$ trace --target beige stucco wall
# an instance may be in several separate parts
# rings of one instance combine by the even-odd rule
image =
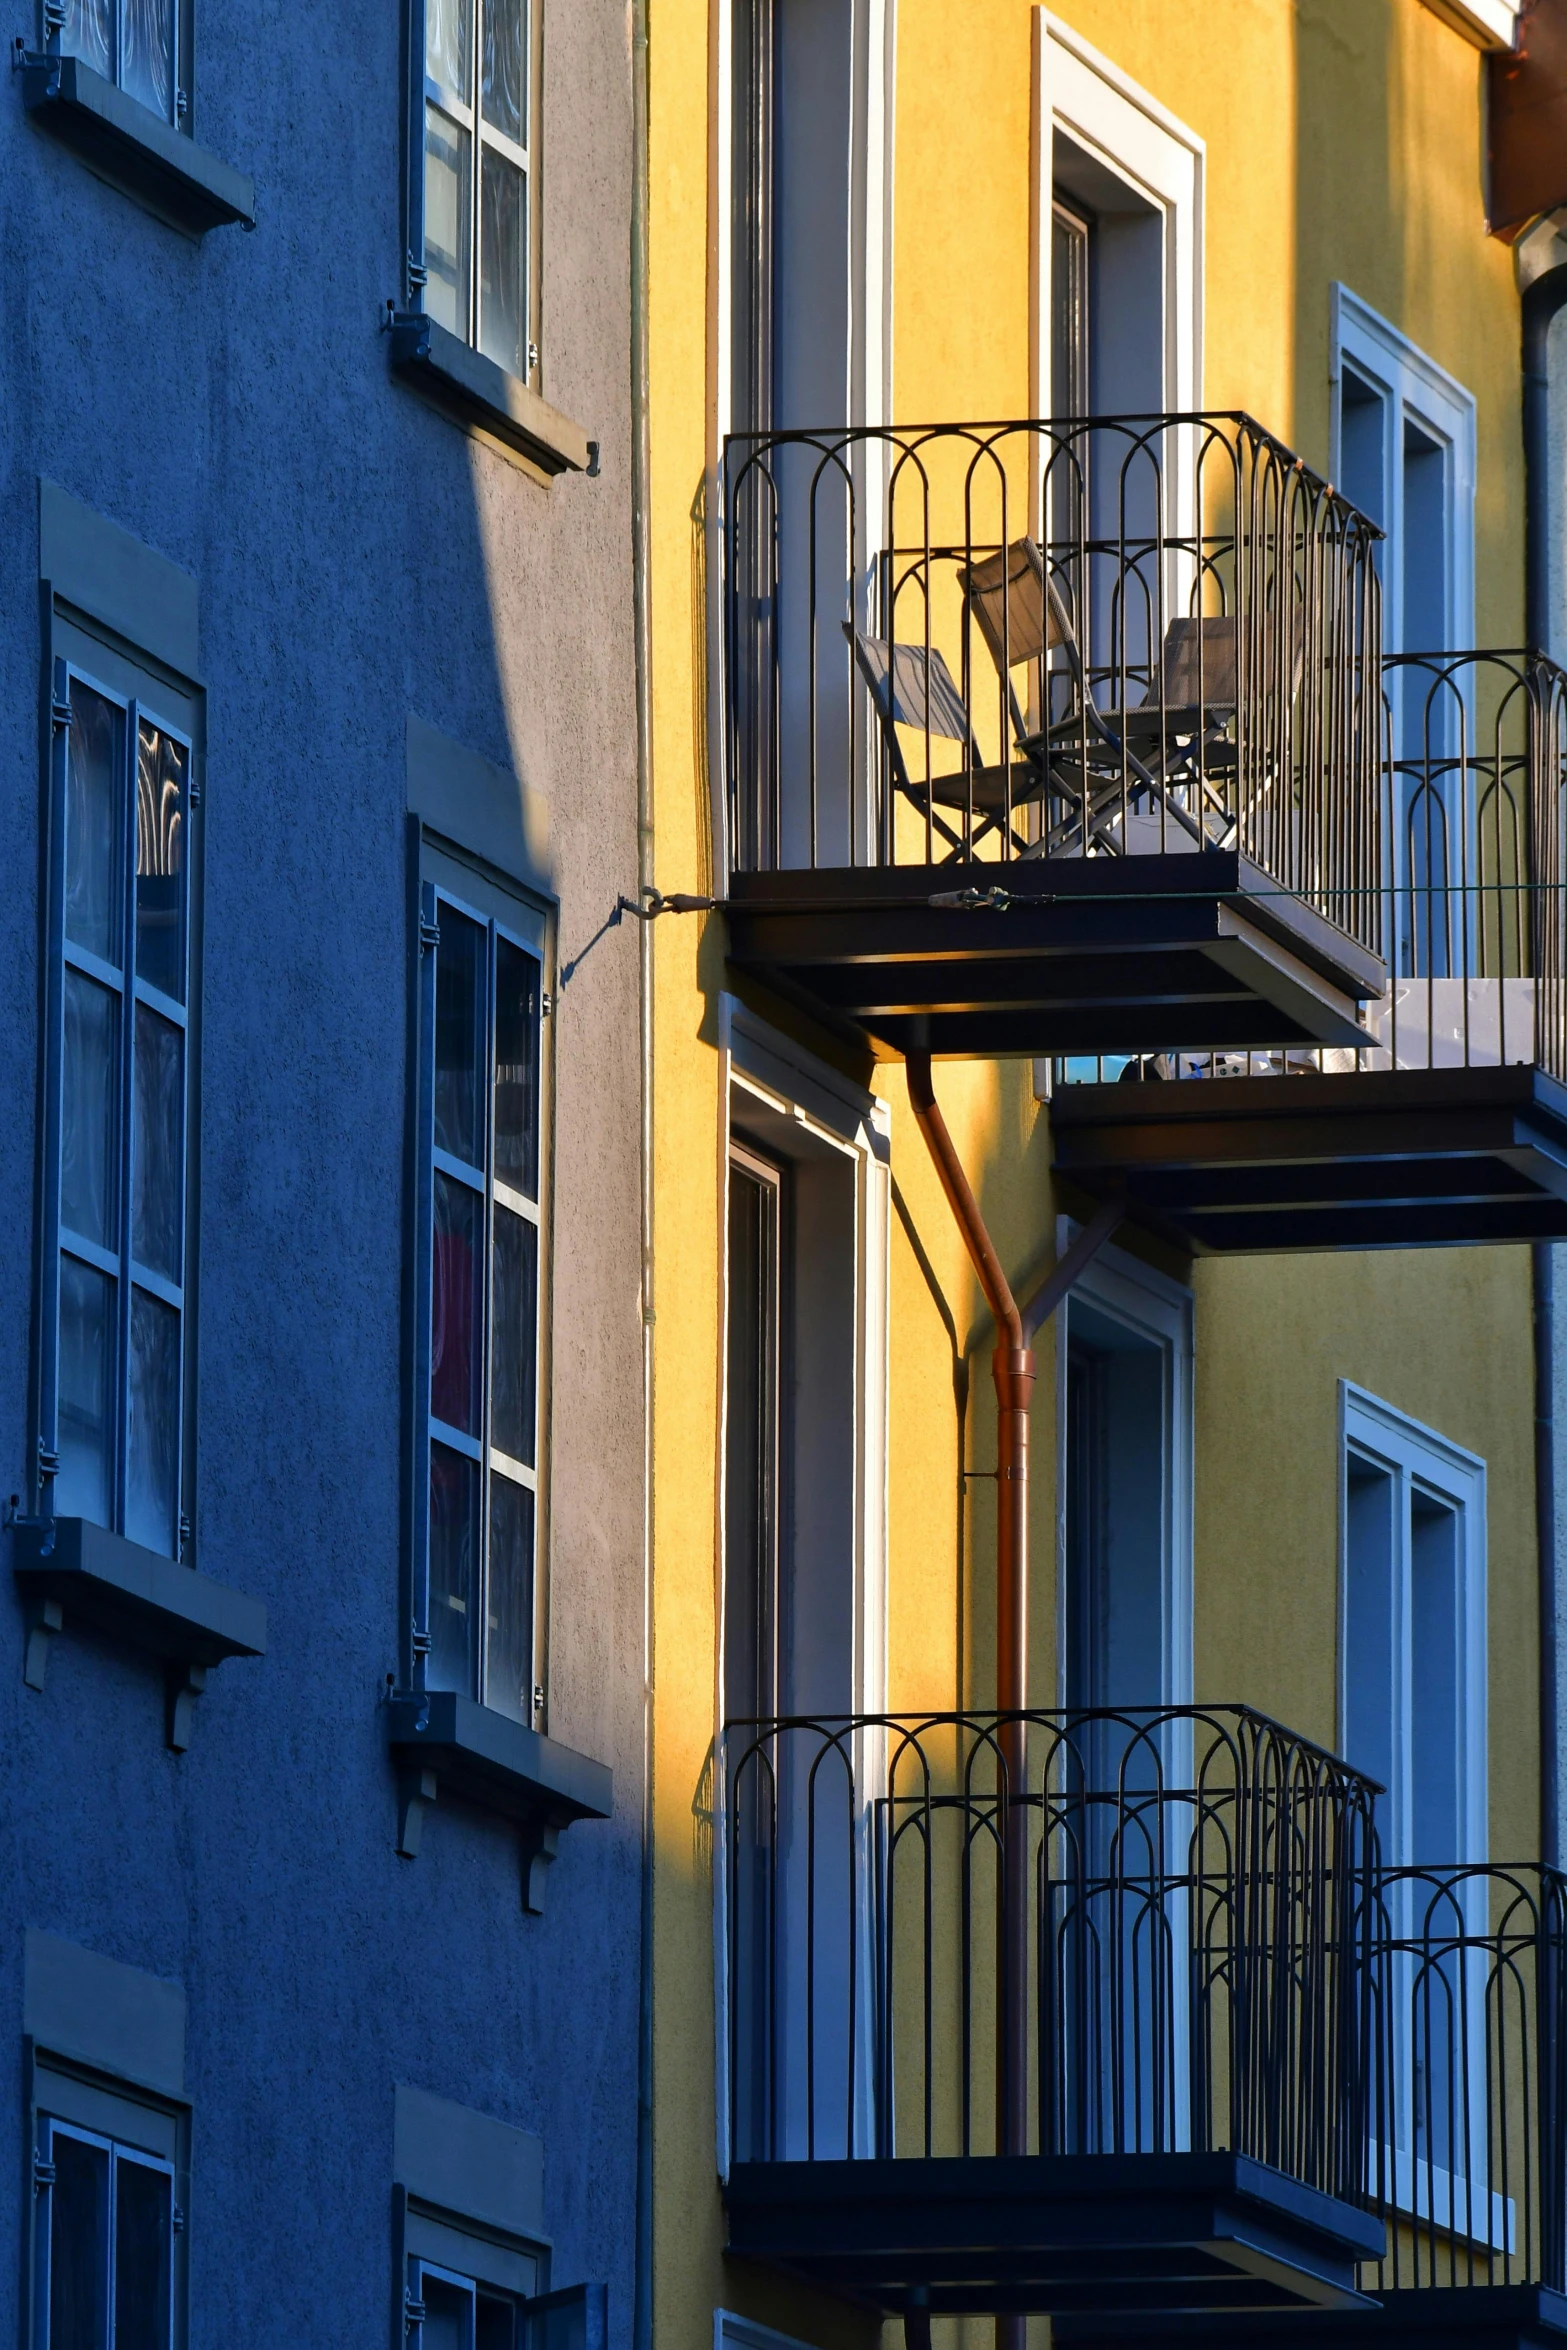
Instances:
[[[1411,0],[1074,0],[1061,13],[1205,140],[1205,403],[1249,408],[1320,467],[1328,464],[1328,286],[1341,278],[1472,389],[1480,407],[1477,628],[1483,641],[1516,642],[1522,623],[1517,307],[1508,256],[1482,229],[1478,53]],[[1528,1253],[1498,1250],[1200,1265],[1196,1270],[1196,1675],[1200,1697],[1248,1699],[1323,1740],[1336,1736],[1337,1382],[1347,1376],[1477,1452],[1489,1463],[1494,1850],[1533,1850],[1536,1754]],[[656,924],[655,1891],[655,2313],[660,2350],[706,2345],[716,2304],[742,2309],[825,2349],[868,2339],[854,2314],[725,2263],[714,2169],[711,1893],[706,1803],[715,1714],[722,1137],[715,997],[727,980],[717,918],[669,917]],[[1028,408],[1030,9],[1022,0],[898,0],[894,409],[898,418],[1022,414]],[[991,1688],[991,1485],[959,1478],[994,1461],[983,1306],[892,1069],[874,1078],[892,1107],[888,1687],[895,1706],[987,1699]],[[652,262],[654,754],[657,881],[666,891],[708,887],[700,504],[711,401],[713,1],[656,0],[652,15]],[[1055,1211],[1047,1118],[1016,1066],[939,1069],[937,1087],[1006,1263],[1019,1277],[1048,1258]],[[1053,1346],[1042,1346],[1034,1414],[1032,1661],[1036,1702],[1053,1699],[1056,1411]]]

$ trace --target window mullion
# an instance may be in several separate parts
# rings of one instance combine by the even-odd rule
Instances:
[[[136,852],[140,706],[134,698],[127,706],[125,728],[123,814],[121,837],[123,876],[121,947],[122,964],[118,1160],[117,1172],[119,1281],[116,1288],[118,1308],[113,1521],[116,1531],[125,1531],[129,1477],[132,1251],[135,994],[134,977],[136,947]]]
[[[59,1409],[60,1227],[64,1013],[66,842],[70,680],[67,662],[57,659],[53,666],[48,824],[47,909],[48,958],[46,975],[41,1200],[38,1393],[33,1487],[40,1515],[52,1515],[52,1492],[59,1459]]]

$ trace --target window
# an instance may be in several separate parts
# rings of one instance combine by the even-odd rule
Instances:
[[[40,2350],[170,2350],[174,2340],[174,2235],[183,2218],[175,2212],[173,2164],[44,2114],[39,2115],[35,2176],[37,2184],[36,2339]]]
[[[516,2297],[413,2256],[408,2259],[408,2350],[523,2350],[519,2324],[522,2306]]]
[[[484,887],[475,876],[464,899],[428,878],[423,884],[420,1205],[417,1391],[421,1417],[413,1650],[424,1688],[457,1691],[530,1725],[534,1716],[541,1399],[542,1172],[541,1027],[543,1008],[542,925],[519,903],[502,912],[471,902]]]
[[[1392,1867],[1482,1862],[1487,1846],[1485,1653],[1486,1649],[1484,1463],[1372,1397],[1347,1386],[1343,1389],[1342,1602],[1342,1742],[1347,1759],[1387,1789],[1379,1805],[1383,1859]]]
[[[149,678],[147,699],[114,686],[61,659],[55,665],[51,791],[38,1456],[44,1515],[85,1518],[177,1560],[189,1545],[192,1479],[187,1407],[192,1349],[190,1299],[193,1034],[192,826],[198,804],[190,734],[174,723]]]
[[[46,0],[44,19],[45,38],[53,48],[56,24],[59,54],[76,57],[169,124],[187,128],[189,113],[188,12],[181,0]]]
[[[538,24],[540,0],[414,0],[422,67],[417,188],[418,235],[410,239],[411,297],[435,322],[525,383],[537,375],[537,208]]]

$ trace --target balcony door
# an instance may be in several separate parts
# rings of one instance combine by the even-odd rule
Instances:
[[[727,2096],[720,2141],[736,2159],[865,2152],[869,2137],[870,1841],[880,1746],[861,1718],[880,1703],[884,1487],[886,1193],[881,1114],[856,1088],[850,1103],[837,1072],[786,1066],[772,1034],[726,998],[732,1120],[726,1171],[725,1332],[720,1668],[724,1752],[720,1892],[729,1993],[725,2002]],[[741,1052],[779,1088],[741,1076]]]
[[[1146,1719],[1190,1695],[1190,1293],[1116,1252],[1105,1252],[1082,1279],[1063,1311],[1057,1365],[1061,1384],[1060,1695],[1069,1715],[1070,1754],[1047,1856],[1048,1950],[1043,1954],[1061,2070],[1050,2097],[1054,2151],[1082,2153],[1173,2151],[1191,2145],[1187,1858],[1193,1823],[1184,1792],[1191,1774],[1188,1725]]]
[[[1385,654],[1452,653],[1472,645],[1476,404],[1469,392],[1343,286],[1334,286],[1332,314],[1333,476],[1345,493],[1385,534],[1375,554],[1382,592]],[[1473,748],[1472,688],[1394,666],[1387,674],[1389,744],[1394,768],[1384,810],[1388,871],[1387,945],[1396,976],[1441,982],[1464,975],[1477,942],[1467,935],[1459,882],[1476,870],[1475,818],[1466,803],[1457,759]]]
[[[1485,1861],[1487,1847],[1485,1467],[1475,1456],[1344,1382],[1341,1518],[1341,1745],[1347,1759],[1385,1788],[1378,1805],[1381,1860],[1388,1871],[1378,1921],[1393,1945],[1382,1987],[1382,2085],[1389,2098],[1376,2129],[1382,2189],[1401,2210],[1435,2223],[1488,2208],[1487,2082],[1488,1887],[1484,1877],[1452,1882],[1456,1870]]]

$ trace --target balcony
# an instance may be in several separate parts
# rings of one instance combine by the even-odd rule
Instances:
[[[1362,1002],[1382,995],[1379,805],[1380,611],[1371,525],[1271,436],[1241,414],[778,433],[729,439],[721,483],[730,960],[881,1057],[1044,1055],[1356,1045]]]
[[[1057,1171],[1091,1196],[1118,1199],[1175,1245],[1200,1254],[1534,1240],[1567,1237],[1567,675],[1535,655],[1487,652],[1407,656],[1387,664],[1381,804],[1385,854],[1381,917],[1393,976],[1386,1000],[1369,1006],[1354,1050],[1187,1053],[1061,1065],[1052,1111]]]
[[[723,2132],[729,2249],[891,2314],[1035,2312],[1110,2319],[1360,2307],[1356,2267],[1383,2252],[1383,2223],[1363,2209],[1371,2093],[1371,1785],[1331,1756],[1244,1708],[802,1719],[730,1724],[723,1740],[717,1858],[723,1964]]]
[[[1567,1881],[1552,1870],[1529,1864],[1387,1870],[1378,1873],[1374,1911],[1375,2075],[1364,2199],[1386,2224],[1386,2251],[1360,2278],[1374,2306],[1328,2318],[1314,2313],[1280,2324],[1233,2318],[1200,2328],[1201,2338],[1240,2350],[1388,2350],[1413,2342],[1456,2350],[1522,2350],[1567,2340]],[[1080,2345],[1199,2339],[1199,2329],[1179,2317],[1132,2324],[1087,2318],[1065,2320],[1058,2337]]]

